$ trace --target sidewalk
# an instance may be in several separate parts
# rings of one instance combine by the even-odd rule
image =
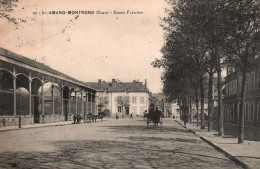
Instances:
[[[25,125],[23,125],[20,129],[18,126],[14,126],[0,127],[0,132],[14,130],[18,130],[32,128],[46,127],[53,126],[59,126],[68,125],[73,123],[73,121],[64,121],[62,122],[46,123],[37,124]]]
[[[14,126],[0,127],[0,132],[8,131],[13,130],[17,130],[26,129],[33,128],[46,127],[57,126],[61,126],[73,124],[73,121],[62,121],[64,122],[60,122],[46,123],[35,124],[27,125],[22,125],[21,129],[20,127],[19,129],[18,126]],[[103,121],[105,121],[108,119],[103,119]],[[97,120],[97,122],[102,122],[99,120]],[[79,124],[84,124],[83,122]],[[92,122],[90,123],[94,123],[96,122]]]
[[[218,132],[214,130],[212,132],[208,132],[207,129],[201,129],[195,125],[187,123],[186,126],[184,126],[184,122],[178,119],[174,120],[188,129],[199,137],[206,142],[215,148],[219,151],[224,153],[226,155],[232,160],[238,163],[244,167],[245,168],[254,169],[259,168],[260,164],[260,141],[252,141],[244,140],[244,144],[238,144],[238,139],[233,136],[227,135],[220,137],[218,136]]]

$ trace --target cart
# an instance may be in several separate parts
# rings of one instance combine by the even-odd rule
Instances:
[[[148,127],[150,123],[152,123],[156,126],[158,126],[159,122],[162,126],[162,119],[161,112],[159,111],[149,111],[149,114],[147,116],[147,125]]]

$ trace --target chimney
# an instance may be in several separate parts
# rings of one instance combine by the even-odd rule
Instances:
[[[112,79],[112,87],[116,87],[116,80],[114,79]]]
[[[145,88],[147,88],[147,79],[145,79]]]
[[[98,85],[101,85],[102,81],[101,79],[98,79]]]

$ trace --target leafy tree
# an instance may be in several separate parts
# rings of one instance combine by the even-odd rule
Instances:
[[[14,18],[10,16],[10,13],[14,11],[14,8],[18,6],[17,5],[18,0],[1,0],[0,3],[0,18],[6,19],[10,22],[17,24],[17,22],[18,24],[17,19]]]

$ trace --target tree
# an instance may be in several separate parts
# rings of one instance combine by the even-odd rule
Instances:
[[[1,0],[0,3],[0,18],[6,19],[10,22],[17,24],[18,24],[17,19],[14,18],[10,16],[10,13],[13,12],[15,7],[17,7],[17,4],[18,0]]]
[[[121,106],[122,114],[122,119],[124,115],[124,108],[125,106],[129,106],[129,100],[130,102],[129,97],[130,96],[118,96],[115,101],[116,101],[117,104],[120,108]]]

